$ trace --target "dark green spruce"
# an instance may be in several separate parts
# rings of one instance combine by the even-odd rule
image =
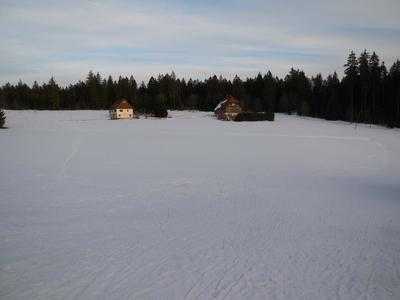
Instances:
[[[4,128],[6,120],[6,118],[4,110],[3,111],[0,107],[0,128]]]

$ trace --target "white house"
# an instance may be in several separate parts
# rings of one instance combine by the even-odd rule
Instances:
[[[137,118],[137,115],[135,111],[133,106],[125,99],[121,99],[121,100],[115,102],[112,106],[109,112],[110,112],[110,118],[113,119],[130,119]]]

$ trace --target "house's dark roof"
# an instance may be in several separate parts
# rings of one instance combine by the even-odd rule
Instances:
[[[112,105],[112,109],[133,109],[133,107],[129,102],[129,101],[125,99],[121,99],[117,101]]]

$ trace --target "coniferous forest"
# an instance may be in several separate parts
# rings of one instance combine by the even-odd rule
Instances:
[[[310,78],[301,70],[293,69],[282,79],[275,76],[270,72],[243,80],[236,76],[232,81],[221,77],[213,76],[205,80],[177,79],[174,73],[161,75],[156,78],[151,77],[147,84],[143,83],[138,84],[133,77],[103,78],[97,73],[89,72],[85,81],[80,81],[65,87],[60,87],[53,78],[40,86],[36,81],[31,87],[21,81],[16,85],[6,84],[0,88],[0,107],[8,109],[32,109],[53,110],[66,109],[70,110],[81,109],[108,109],[116,99],[125,98],[131,101],[140,112],[147,112],[162,108],[178,110],[198,110],[211,111],[226,95],[230,94],[238,98],[247,111],[261,111],[293,113],[330,120],[343,120],[353,122],[379,124],[391,127],[400,127],[400,63],[398,59],[388,70],[375,52],[370,53],[365,50],[358,57],[354,52],[350,53],[344,66],[344,77],[340,80],[335,72],[324,79],[320,74]]]

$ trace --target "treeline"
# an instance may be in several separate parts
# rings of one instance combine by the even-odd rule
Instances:
[[[127,98],[142,112],[164,109],[184,110],[188,109],[210,111],[228,94],[238,97],[247,111],[283,112],[334,120],[380,124],[392,127],[400,127],[400,60],[396,61],[388,70],[375,52],[371,54],[365,51],[357,57],[355,53],[351,52],[345,65],[344,77],[340,80],[335,72],[324,79],[320,74],[310,78],[301,70],[291,69],[288,75],[282,80],[269,72],[244,80],[236,76],[232,81],[221,77],[213,76],[205,80],[182,79],[176,78],[175,73],[159,75],[157,78],[151,77],[147,84],[142,83],[138,85],[133,76],[114,79],[110,76],[104,79],[97,73],[89,72],[86,80],[61,88],[52,77],[48,83],[39,85],[36,81],[31,87],[21,81],[16,85],[6,84],[0,88],[0,105],[8,109],[108,109],[114,101],[120,98]]]

